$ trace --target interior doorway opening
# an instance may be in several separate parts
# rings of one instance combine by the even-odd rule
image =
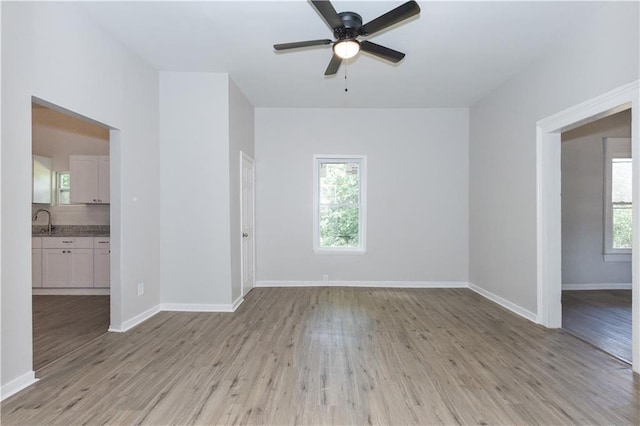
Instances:
[[[557,328],[562,326],[562,310],[561,199],[561,134],[586,124],[628,109],[631,109],[631,144],[633,152],[640,152],[640,95],[640,81],[635,81],[538,121],[536,134],[537,194],[537,322],[548,327]],[[640,281],[638,277],[640,262],[640,242],[637,237],[632,243],[631,261],[632,265],[632,308],[631,312],[632,324],[632,367],[634,372],[640,373]],[[634,200],[640,199],[640,160],[635,155],[632,159],[633,186],[632,191]],[[632,213],[632,227],[637,230],[640,225],[640,213],[636,208]]]
[[[631,253],[633,237],[632,216],[632,185],[631,110],[627,109],[562,133],[561,137],[562,211],[562,328],[569,333],[630,364],[632,356],[632,274]]]
[[[37,371],[107,332],[110,322],[111,263],[110,232],[111,219],[110,204],[110,131],[107,127],[34,98],[32,102],[32,139],[33,171],[32,201],[32,303],[33,339],[33,370]]]

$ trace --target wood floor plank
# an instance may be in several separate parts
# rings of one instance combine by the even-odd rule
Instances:
[[[631,290],[591,290],[587,291],[562,291],[562,310],[563,328],[571,334],[588,342],[617,357],[630,363],[632,358],[632,307]]]
[[[291,288],[253,289],[236,313],[196,313],[162,312],[125,334],[108,333],[39,372],[40,381],[2,403],[2,424],[491,424],[640,424],[640,380],[624,363],[561,330],[549,330],[522,319],[467,289]]]
[[[91,341],[97,337],[107,332],[109,325],[109,296],[71,296],[33,295],[32,300],[34,370],[36,371],[66,354]]]

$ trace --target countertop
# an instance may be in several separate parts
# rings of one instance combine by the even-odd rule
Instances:
[[[45,238],[54,237],[110,237],[110,234],[85,232],[79,233],[57,233],[53,232],[50,236],[46,231],[43,233],[33,233],[31,237],[41,237]]]
[[[32,225],[32,237],[41,237],[45,238],[52,237],[110,237],[110,225],[54,225],[51,234],[47,234],[47,225]]]

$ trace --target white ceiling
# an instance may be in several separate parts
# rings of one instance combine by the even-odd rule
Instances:
[[[264,1],[167,2],[88,2],[81,5],[87,13],[109,32],[159,70],[182,71],[228,72],[255,107],[462,107],[469,106],[524,68],[579,25],[583,25],[603,4],[596,2],[434,2],[420,1],[421,15],[368,38],[372,41],[408,54],[404,60],[395,65],[362,53],[349,62],[347,69],[349,92],[345,94],[344,62],[336,76],[326,78],[323,73],[331,57],[330,45],[276,53],[271,46],[275,43],[332,38],[332,33],[308,1]],[[403,1],[333,1],[336,11],[354,11],[362,16],[365,23],[403,3]]]

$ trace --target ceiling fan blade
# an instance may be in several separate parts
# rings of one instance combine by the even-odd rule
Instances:
[[[327,45],[332,43],[332,40],[328,39],[324,39],[320,40],[314,40],[288,43],[274,44],[274,49],[277,50],[295,49],[296,48],[308,47],[322,45]]]
[[[404,53],[382,46],[368,41],[360,41],[360,48],[361,50],[369,53],[389,61],[396,63],[403,59],[405,55]]]
[[[341,19],[333,6],[330,1],[326,0],[312,0],[311,3],[324,19],[327,24],[332,30],[338,27],[342,27],[343,25],[342,19]]]
[[[330,62],[324,74],[325,76],[334,75],[336,74],[341,64],[342,60],[341,58],[334,54],[332,57]]]
[[[359,33],[362,35],[370,35],[411,17],[420,13],[420,8],[416,1],[411,0],[384,14],[360,27]]]

